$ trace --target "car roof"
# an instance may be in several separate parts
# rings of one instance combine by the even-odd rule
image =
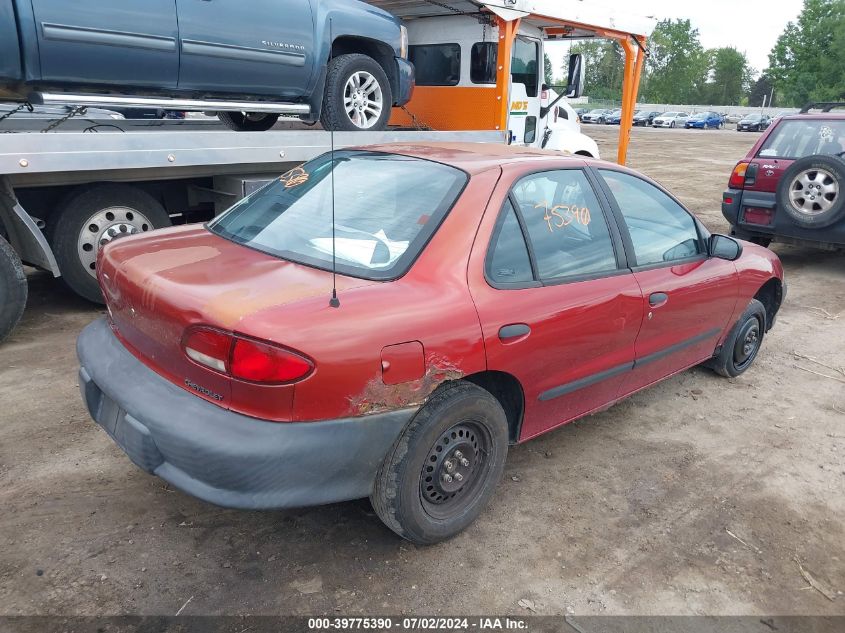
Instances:
[[[845,112],[816,112],[814,113],[793,113],[785,115],[780,118],[790,120],[804,120],[808,119],[815,120],[841,120],[845,119]]]
[[[558,151],[508,145],[501,143],[443,142],[421,142],[407,143],[398,142],[356,147],[349,149],[364,150],[403,155],[429,160],[453,166],[471,174],[479,173],[494,167],[498,167],[505,163],[538,162],[582,164],[587,157],[579,155],[564,154]]]

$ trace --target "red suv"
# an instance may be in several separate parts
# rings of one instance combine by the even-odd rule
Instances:
[[[773,241],[818,247],[832,250],[845,248],[845,118],[845,114],[830,112],[836,107],[845,105],[838,103],[809,104],[799,114],[781,117],[763,134],[744,159],[736,165],[730,177],[728,190],[723,193],[722,213],[732,226],[732,235],[763,245]],[[811,113],[814,108],[822,112]]]
[[[191,494],[219,505],[244,508],[294,507],[370,496],[375,510],[390,528],[414,542],[431,543],[450,537],[474,521],[494,492],[510,444],[522,442],[609,405],[677,372],[704,362],[725,376],[736,376],[751,366],[779,308],[783,290],[781,263],[771,250],[710,233],[676,199],[652,181],[618,165],[499,145],[383,145],[324,155],[280,177],[205,226],[185,226],[124,238],[102,248],[97,269],[109,316],[88,326],[79,337],[80,383],[90,414],[139,466]]]

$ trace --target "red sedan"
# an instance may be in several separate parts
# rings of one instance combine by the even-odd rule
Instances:
[[[398,534],[420,544],[449,538],[471,523],[489,500],[502,473],[508,447],[603,408],[670,375],[704,362],[726,377],[741,374],[752,364],[785,294],[779,258],[765,248],[709,232],[667,191],[635,172],[613,164],[497,145],[389,145],[336,152],[308,162],[248,197],[205,226],[183,226],[119,240],[103,248],[97,269],[109,316],[88,326],[79,337],[80,385],[90,413],[137,465],[188,493],[218,505],[242,508],[298,507],[369,496],[378,515]]]

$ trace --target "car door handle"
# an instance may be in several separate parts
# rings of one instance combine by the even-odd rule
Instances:
[[[501,341],[506,341],[527,336],[531,330],[527,324],[517,323],[519,324],[511,324],[501,327],[498,334]]]
[[[649,305],[654,308],[659,307],[665,304],[668,300],[668,295],[663,292],[657,292],[649,294]]]

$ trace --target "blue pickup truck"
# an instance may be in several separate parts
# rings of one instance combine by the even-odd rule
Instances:
[[[414,86],[414,70],[407,58],[407,32],[393,15],[359,0],[123,0],[111,3],[94,0],[0,0],[0,100],[102,107],[144,107],[217,112],[221,122],[236,130],[266,130],[274,125],[280,114],[296,115],[308,122],[320,121],[327,130],[384,129],[392,106],[408,102]]]

